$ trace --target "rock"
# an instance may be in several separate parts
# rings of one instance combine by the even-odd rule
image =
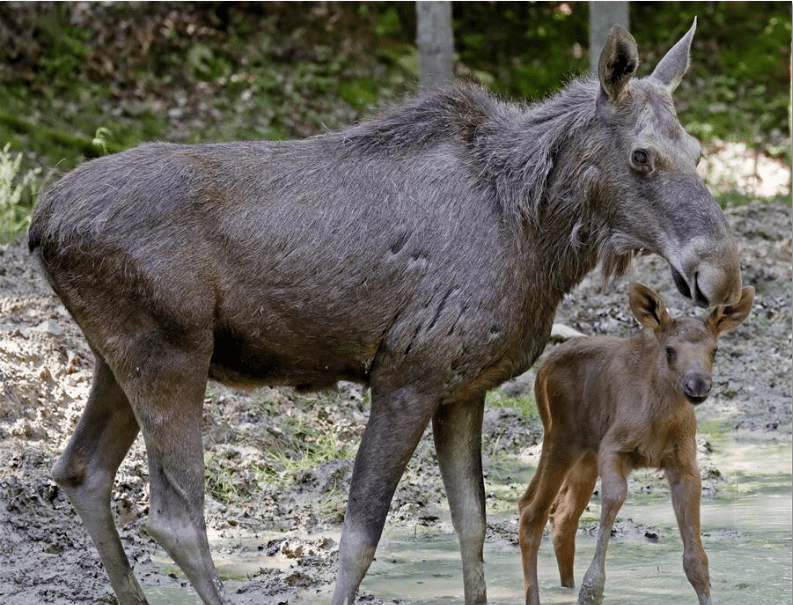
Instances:
[[[564,341],[573,338],[586,336],[586,335],[566,325],[558,323],[552,324],[551,338],[558,341]]]

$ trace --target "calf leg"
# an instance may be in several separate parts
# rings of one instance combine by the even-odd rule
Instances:
[[[83,414],[65,450],[53,468],[53,478],[63,489],[82,520],[98,551],[120,605],[139,605],[147,602],[125,554],[113,519],[110,504],[112,486],[116,472],[138,433],[139,427],[128,401],[107,364],[98,354],[92,388]]]
[[[673,505],[684,546],[683,564],[685,572],[698,597],[700,605],[710,605],[711,601],[708,563],[708,559],[701,542],[700,527],[701,478],[692,458],[692,463],[679,468],[667,470],[667,476],[669,480]]]
[[[437,455],[450,507],[453,525],[458,536],[462,558],[465,601],[466,605],[487,603],[483,563],[483,548],[486,530],[485,511],[485,497],[481,459],[481,432],[484,404],[483,397],[471,401],[440,406],[433,418],[433,432]]]
[[[561,485],[572,463],[570,456],[561,448],[557,449],[551,446],[549,436],[546,435],[538,468],[526,491],[519,501],[520,518],[519,523],[519,542],[523,567],[525,601],[527,605],[539,605],[539,591],[537,575],[537,561],[538,551],[551,506],[555,500]]]
[[[577,462],[567,475],[551,511],[550,519],[553,532],[553,544],[559,570],[561,585],[567,588],[573,588],[575,584],[574,575],[575,539],[581,514],[589,503],[597,480],[597,461],[595,456],[588,454]]]
[[[584,577],[578,600],[578,605],[598,605],[602,604],[605,582],[605,556],[612,528],[617,514],[627,496],[627,477],[630,471],[628,464],[617,454],[601,453],[600,464],[602,504],[599,533],[595,555]]]
[[[354,602],[359,586],[371,563],[380,537],[395,489],[413,452],[437,406],[435,399],[408,392],[404,389],[383,392],[373,386],[371,413],[354,464],[349,497],[339,547],[339,569],[332,605],[348,605]]]

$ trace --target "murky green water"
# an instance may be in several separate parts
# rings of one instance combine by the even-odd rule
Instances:
[[[791,444],[736,440],[724,437],[715,440],[715,453],[708,459],[725,477],[715,498],[702,500],[702,528],[704,545],[709,557],[713,602],[719,605],[787,605],[793,603],[793,500],[791,490]],[[636,479],[657,486],[648,493],[632,493],[617,517],[659,529],[661,538],[653,544],[640,534],[611,539],[607,558],[605,603],[609,605],[661,605],[698,602],[682,568],[682,545],[669,499],[660,476],[649,471]],[[440,522],[432,527],[388,528],[380,543],[376,558],[362,584],[362,591],[382,597],[398,599],[405,604],[437,605],[463,602],[461,571],[458,547],[445,510],[439,510]],[[484,548],[489,601],[494,605],[522,603],[522,578],[519,549],[502,535],[489,539]],[[545,540],[540,548],[539,577],[543,604],[575,604],[578,590],[560,589],[552,545]],[[243,560],[230,561],[215,555],[221,575],[239,580],[245,573],[282,564],[276,558],[251,555]],[[576,580],[579,584],[594,553],[595,537],[579,534],[577,538]],[[532,467],[510,469],[511,485],[494,485],[495,490],[519,494],[533,473]],[[317,593],[314,589],[289,603],[329,603],[332,586]],[[517,512],[502,504],[499,511],[489,513],[489,522],[516,522]],[[159,598],[168,603],[196,603],[182,594],[151,594],[153,604]],[[596,501],[582,519],[582,525],[593,524],[599,513]]]
[[[791,492],[791,444],[744,442],[720,439],[710,460],[727,479],[714,499],[702,500],[703,543],[709,557],[713,601],[722,605],[780,605],[793,603],[792,544],[793,499]],[[605,602],[611,605],[666,605],[670,603],[697,603],[696,596],[682,569],[682,544],[667,493],[630,496],[617,517],[656,527],[662,535],[656,544],[639,535],[612,539],[608,551]],[[387,533],[378,550],[378,556],[362,586],[371,593],[429,605],[462,601],[461,576],[456,540],[453,534],[419,530],[416,535]],[[518,548],[501,539],[486,543],[485,554],[489,601],[495,605],[522,602],[522,576]],[[539,575],[542,603],[559,604],[576,603],[577,591],[560,588],[551,542],[544,541],[540,550]],[[594,553],[596,538],[579,534],[577,538],[576,577],[579,584]],[[594,505],[581,521],[596,519],[599,512]],[[499,521],[499,515],[489,515],[491,521]],[[515,520],[516,514],[501,516]]]

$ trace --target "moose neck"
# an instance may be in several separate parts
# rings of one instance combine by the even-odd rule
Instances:
[[[615,250],[610,244],[610,231],[606,222],[608,198],[602,185],[601,169],[596,164],[598,158],[605,156],[604,149],[611,141],[596,114],[596,102],[599,86],[597,79],[574,81],[562,91],[543,103],[524,108],[521,117],[504,126],[513,132],[504,135],[506,141],[524,140],[522,154],[502,155],[512,160],[513,166],[503,166],[504,173],[519,176],[513,183],[497,186],[503,210],[520,225],[522,243],[527,260],[533,267],[533,277],[543,276],[554,306],[598,264],[602,263],[604,276],[623,274],[630,264],[631,254]]]

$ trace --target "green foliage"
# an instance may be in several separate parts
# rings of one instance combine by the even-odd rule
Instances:
[[[790,91],[791,10],[788,2],[630,2],[630,28],[639,45],[641,65],[639,75],[647,75],[661,57],[690,26],[698,15],[698,27],[692,51],[692,67],[676,94],[678,111],[686,127],[696,136],[706,141],[718,139],[741,141],[775,155],[789,154],[789,144],[786,140]],[[537,99],[557,91],[570,77],[584,75],[588,69],[588,31],[589,3],[577,2],[455,3],[455,44],[462,63],[477,77],[483,73],[493,74],[492,88],[513,98]]]
[[[373,109],[376,105],[378,97],[378,88],[376,83],[370,79],[362,78],[357,80],[344,82],[340,82],[338,86],[338,92],[339,96],[352,106],[361,109]]]
[[[588,3],[542,2],[503,2],[499,3],[455,3],[454,12],[455,46],[461,62],[475,72],[493,74],[493,87],[497,91],[516,98],[536,99],[556,91],[573,75],[581,75],[586,72],[588,64],[585,51],[588,41]]]
[[[27,226],[29,214],[34,202],[37,198],[41,180],[41,168],[36,168],[26,171],[21,170],[22,158],[21,152],[15,155],[10,152],[10,144],[6,144],[0,152],[0,242],[6,242],[10,241],[22,233]]]
[[[240,492],[240,479],[238,476],[238,465],[229,458],[215,453],[208,453],[205,457],[204,461],[205,487],[206,493],[217,500],[225,502],[236,500]],[[248,492],[248,495],[252,495],[257,491],[254,489]]]
[[[669,2],[660,7],[654,3],[632,2],[631,7],[632,30],[638,40],[656,40],[647,57],[647,63],[654,64],[666,48],[689,27],[694,17],[698,17],[697,31],[692,50],[692,65],[675,96],[679,113],[684,124],[691,133],[705,141],[718,139],[744,142],[771,155],[789,157],[788,122],[790,91],[791,11],[788,2]]]
[[[314,415],[322,418],[323,406],[332,405],[332,395],[324,394],[317,397],[308,397],[301,400],[301,406],[306,406],[312,418],[310,422],[298,409],[296,414],[287,416],[286,423],[280,426],[280,447],[264,454],[265,462],[262,466],[259,478],[264,484],[285,485],[294,483],[296,472],[315,469],[325,462],[352,457],[355,452],[354,448],[341,441],[334,430],[318,432],[312,428]],[[322,400],[323,404],[316,401]]]
[[[537,407],[536,402],[531,394],[527,393],[522,394],[517,397],[511,397],[507,395],[499,389],[495,389],[488,392],[486,396],[486,406],[494,408],[515,408],[519,411],[526,424],[532,426],[540,423],[539,413]]]
[[[286,390],[263,389],[257,393],[260,397],[254,409],[246,409],[244,429],[239,429],[240,418],[223,412],[227,390],[209,384],[206,393],[208,404],[205,418],[206,448],[204,459],[207,492],[220,501],[236,500],[240,501],[255,498],[265,486],[286,486],[300,480],[302,471],[314,471],[326,462],[353,457],[357,443],[357,434],[338,425],[337,401],[332,393],[302,395]],[[328,431],[317,430],[318,424],[327,423]],[[271,420],[277,417],[277,426]]]
[[[376,106],[392,104],[416,90],[418,69],[415,4],[384,2],[332,3],[160,3],[0,3],[0,143],[24,151],[18,171],[33,174],[34,168],[68,170],[87,159],[154,140],[192,143],[229,140],[302,138],[360,120]],[[788,127],[791,6],[785,2],[631,2],[631,29],[638,42],[644,75],[698,15],[699,19],[691,69],[675,96],[683,125],[702,140],[739,140],[768,154],[790,158]],[[538,2],[452,3],[458,78],[476,80],[504,96],[522,100],[540,99],[587,70],[589,2]],[[24,194],[19,207],[26,208],[33,195]]]
[[[386,8],[384,12],[377,17],[375,27],[375,32],[378,37],[387,36],[398,36],[403,33],[402,25],[399,13],[395,6],[391,6]]]

